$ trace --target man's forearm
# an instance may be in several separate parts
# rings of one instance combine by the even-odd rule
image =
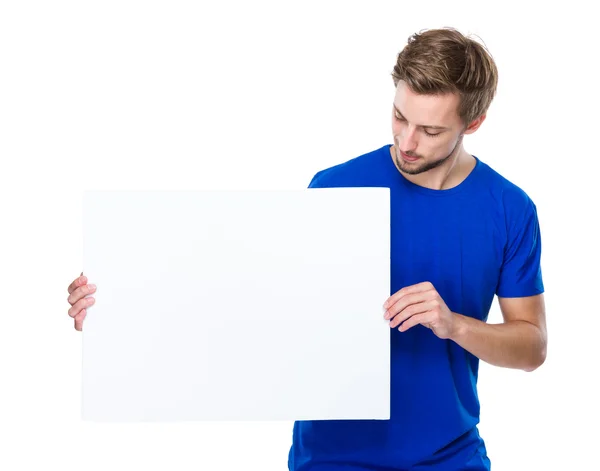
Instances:
[[[455,332],[450,338],[463,348],[482,360],[496,366],[532,371],[538,367],[544,362],[546,354],[546,340],[545,335],[540,328],[533,324],[525,321],[508,321],[502,324],[488,324],[479,320],[459,314],[455,314],[456,327]]]

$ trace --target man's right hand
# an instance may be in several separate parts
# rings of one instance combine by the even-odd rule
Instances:
[[[74,318],[74,326],[76,330],[81,331],[88,307],[94,304],[95,300],[93,297],[84,297],[95,292],[96,286],[92,284],[87,284],[87,278],[82,274],[71,283],[68,288],[69,296],[67,300],[72,307],[67,311],[70,317]]]

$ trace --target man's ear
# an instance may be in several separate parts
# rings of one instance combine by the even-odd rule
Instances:
[[[486,115],[485,114],[472,121],[467,127],[463,133],[464,134],[471,134],[475,132],[480,126],[482,124],[486,117]]]

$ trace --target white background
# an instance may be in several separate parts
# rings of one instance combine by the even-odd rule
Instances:
[[[596,464],[599,389],[592,383],[597,375],[598,282],[598,178],[593,169],[598,159],[597,37],[594,16],[583,1],[549,7],[547,3],[435,2],[218,2],[218,7],[195,1],[5,1],[0,5],[0,434],[0,469],[144,470],[285,470],[292,423],[207,423],[123,425],[84,424],[80,418],[81,338],[68,315],[67,286],[82,270],[81,200],[83,189],[278,189],[306,187],[315,172],[391,142],[391,107],[394,91],[390,75],[397,55],[411,33],[427,27],[452,26],[481,37],[495,57],[500,73],[498,95],[483,126],[465,141],[466,148],[526,190],[538,206],[543,238],[543,265],[550,341],[547,362],[533,374],[480,365],[481,427],[495,470],[592,469]],[[496,303],[490,321],[500,320]]]

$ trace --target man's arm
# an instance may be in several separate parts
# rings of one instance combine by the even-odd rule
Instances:
[[[547,343],[546,319],[541,270],[541,246],[540,229],[535,204],[523,191],[505,191],[503,198],[507,233],[504,249],[504,260],[500,271],[496,292],[504,321],[500,324],[489,324],[460,315],[455,315],[451,337],[455,342],[482,360],[497,366],[533,371],[545,362]]]
[[[546,357],[547,343],[547,331],[546,327],[544,295],[540,294],[534,296],[515,298],[498,298],[501,311],[504,319],[504,323],[498,324],[487,324],[479,320],[458,314],[454,314],[454,328],[449,338],[474,355],[486,362],[496,366],[520,369],[527,371],[533,371],[544,363]]]
[[[498,297],[504,321],[502,324],[488,324],[480,320],[450,311],[446,304],[430,281],[403,288],[388,299],[384,305],[384,318],[390,320],[390,327],[404,332],[416,325],[420,324],[432,330],[435,335],[443,339],[450,339],[480,359],[497,366],[533,371],[544,362],[546,354],[547,337],[545,315],[544,293],[526,297]]]

